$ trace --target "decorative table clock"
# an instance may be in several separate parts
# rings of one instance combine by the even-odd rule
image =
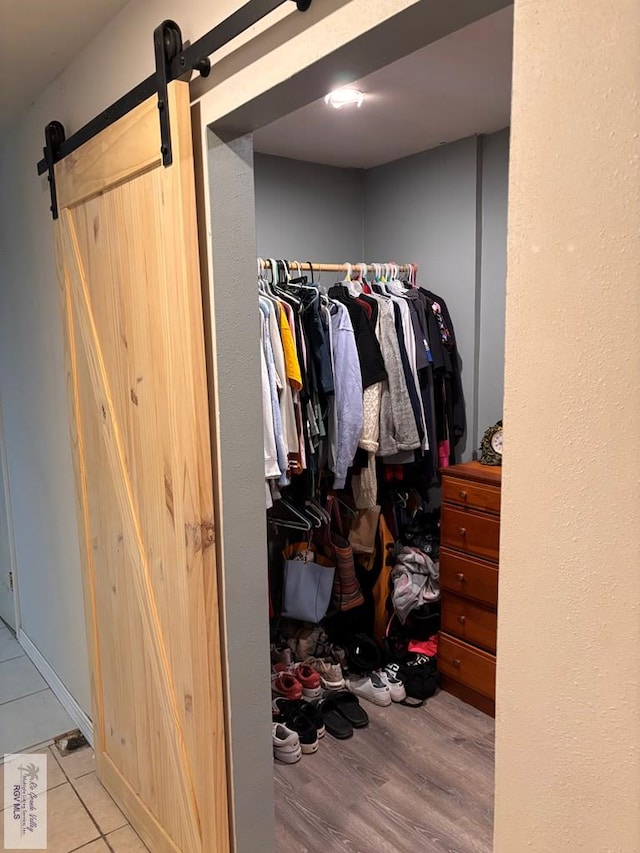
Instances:
[[[482,440],[480,450],[480,463],[487,465],[502,465],[503,439],[503,423],[500,419],[496,424],[488,429],[485,433]]]

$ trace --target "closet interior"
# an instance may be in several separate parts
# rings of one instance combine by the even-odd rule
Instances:
[[[487,429],[501,422],[512,8],[506,8],[354,83],[353,103],[337,108],[321,99],[255,133],[258,325],[261,354],[264,440],[264,486],[268,549],[273,735],[279,850],[351,849],[348,838],[365,850],[440,850],[438,837],[462,850],[491,850],[500,478],[500,466],[483,464],[480,448]]]

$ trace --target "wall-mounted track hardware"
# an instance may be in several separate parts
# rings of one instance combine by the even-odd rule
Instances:
[[[210,56],[284,3],[295,2],[298,10],[305,13],[310,7],[313,0],[251,0],[192,44],[184,47],[179,24],[167,19],[154,30],[153,40],[156,71],[66,139],[64,126],[58,121],[51,121],[45,129],[45,146],[42,159],[36,164],[39,176],[47,172],[51,193],[51,211],[54,219],[58,218],[54,165],[153,95],[157,94],[160,132],[159,144],[164,167],[172,164],[172,155],[167,90],[169,83],[196,70],[203,78],[209,75],[211,67]]]

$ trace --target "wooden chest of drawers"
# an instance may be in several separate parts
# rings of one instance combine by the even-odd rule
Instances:
[[[439,645],[439,668],[442,688],[489,714],[495,715],[496,624],[497,618],[501,468],[482,465],[476,461],[450,467],[443,470],[440,567],[440,580],[442,595],[442,621]]]

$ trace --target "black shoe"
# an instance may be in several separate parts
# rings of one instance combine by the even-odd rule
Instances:
[[[274,721],[280,721],[284,720],[287,723],[297,716],[303,716],[309,720],[316,728],[318,738],[324,737],[325,733],[325,726],[322,713],[320,711],[317,704],[308,702],[304,700],[290,700],[283,697],[278,697],[273,700],[273,717]]]
[[[318,735],[315,723],[301,713],[287,720],[287,727],[291,729],[297,733],[299,737],[301,748],[303,754],[314,754],[318,749]]]

